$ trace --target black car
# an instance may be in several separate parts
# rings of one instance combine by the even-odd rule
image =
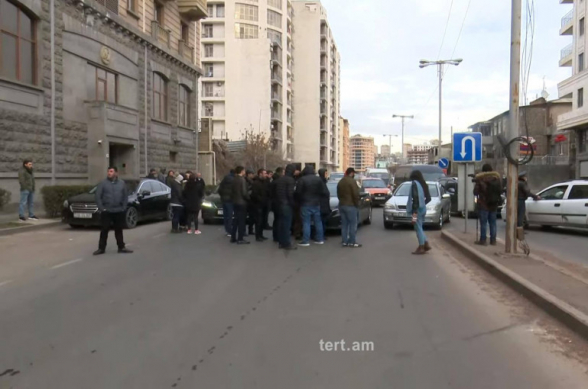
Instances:
[[[459,213],[458,204],[458,183],[457,178],[453,177],[440,178],[439,183],[451,197],[451,214],[455,215]]]
[[[397,189],[400,185],[404,182],[409,180],[411,175],[412,171],[417,170],[421,171],[424,177],[425,181],[429,182],[433,182],[438,181],[446,176],[442,169],[436,165],[402,165],[397,167],[394,173],[394,184]]]
[[[341,230],[341,216],[338,208],[339,202],[337,195],[337,182],[327,182],[327,186],[330,194],[330,206],[332,211],[326,222],[326,230]],[[360,188],[360,205],[359,210],[358,225],[362,224],[371,224],[372,218],[372,204],[370,196],[365,190],[364,188]]]
[[[202,218],[205,224],[222,223],[224,219],[222,201],[220,196],[218,193],[218,186],[214,191],[205,197],[202,204]]]
[[[125,180],[128,193],[128,204],[125,214],[125,227],[129,229],[135,228],[138,222],[161,219],[162,220],[171,220],[171,214],[170,200],[171,196],[171,189],[167,186],[158,181],[149,179],[143,179],[141,180]],[[95,192],[98,187],[94,187],[90,192],[74,196],[65,201],[63,205],[62,216],[62,222],[68,224],[72,227],[93,226],[100,226],[100,212],[95,200]]]

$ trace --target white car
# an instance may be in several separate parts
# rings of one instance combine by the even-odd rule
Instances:
[[[441,230],[445,222],[450,222],[451,212],[451,203],[450,196],[439,182],[427,182],[432,200],[427,205],[427,209],[425,219],[425,225],[432,225]],[[391,197],[384,205],[384,227],[391,230],[395,224],[412,224],[412,215],[408,214],[406,208],[409,192],[411,188],[411,181],[406,181],[399,186]]]
[[[526,217],[528,225],[557,226],[581,228],[588,228],[588,180],[576,180],[553,185],[537,193],[541,198],[541,200],[526,199]],[[506,222],[506,205],[502,210],[502,217]]]

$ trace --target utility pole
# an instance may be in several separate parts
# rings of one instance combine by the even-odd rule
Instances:
[[[391,138],[394,137],[398,137],[398,135],[386,134],[384,134],[384,137],[389,137],[389,152],[388,161],[389,165],[391,161]]]
[[[521,30],[522,0],[512,0],[511,29],[510,77],[509,116],[509,124],[507,134],[508,142],[519,136],[519,98],[520,72]],[[518,197],[518,165],[514,164],[507,160],[507,200],[505,249],[506,253],[516,253],[517,249],[517,219]],[[513,142],[510,146],[510,155],[517,162],[519,155],[519,146],[517,142]]]
[[[402,122],[402,138],[401,142],[402,142],[401,148],[402,156],[403,159],[406,158],[404,151],[404,144],[405,124],[405,119],[414,119],[414,115],[395,115],[397,114],[393,115],[393,118],[397,118],[397,117],[401,118]]]

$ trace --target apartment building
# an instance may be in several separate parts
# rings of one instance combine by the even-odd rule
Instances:
[[[199,20],[207,16],[206,0],[178,0],[174,1],[146,0],[0,0],[0,30],[2,45],[0,55],[0,186],[11,190],[13,201],[17,201],[18,185],[17,172],[25,158],[32,158],[35,164],[37,188],[50,183],[63,184],[93,184],[104,178],[107,166],[116,166],[123,178],[136,178],[147,173],[150,167],[164,167],[168,169],[197,169],[198,115],[197,104],[198,80],[201,75],[199,55]]]
[[[351,137],[350,140],[350,167],[352,167],[359,172],[365,172],[367,167],[374,167],[376,156],[374,152],[374,137],[365,137],[359,134]]]
[[[283,152],[285,157],[292,160],[294,138],[292,74],[293,69],[292,46],[292,22],[293,10],[290,0],[209,0],[208,5],[208,18],[202,24],[202,62],[203,70],[201,102],[202,116],[211,126],[212,138],[236,141],[244,139],[246,132],[262,133],[272,140],[274,149]]]
[[[293,36],[295,64],[293,69],[294,81],[294,111],[296,115],[296,122],[294,159],[304,165],[310,164],[316,167],[326,168],[331,171],[338,170],[340,165],[338,157],[340,122],[340,56],[327,17],[327,12],[319,1],[293,1]]]
[[[340,118],[339,129],[338,156],[339,165],[338,167],[339,171],[345,171],[350,165],[350,143],[349,134],[350,128],[348,119]]]
[[[390,145],[382,145],[381,148],[381,153],[380,151],[381,156],[386,157],[390,157],[391,153]]]
[[[573,7],[564,15],[561,21],[560,35],[572,37],[572,42],[562,49],[559,63],[560,67],[569,67],[571,71],[571,76],[557,85],[560,98],[572,98],[572,110],[559,116],[557,124],[558,133],[565,136],[567,132],[574,132],[577,140],[575,146],[575,178],[588,178],[588,106],[584,104],[585,93],[588,89],[588,73],[586,69],[586,49],[588,45],[586,33],[586,21],[588,2],[581,0],[562,0],[559,2],[569,7],[570,3]]]
[[[407,164],[428,164],[428,156],[429,150],[434,146],[430,145],[413,145],[407,153]]]

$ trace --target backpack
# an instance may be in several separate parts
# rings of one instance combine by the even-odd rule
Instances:
[[[487,185],[486,203],[490,206],[494,206],[500,204],[502,200],[501,193],[502,195],[502,187],[501,180],[497,179],[492,179]]]

